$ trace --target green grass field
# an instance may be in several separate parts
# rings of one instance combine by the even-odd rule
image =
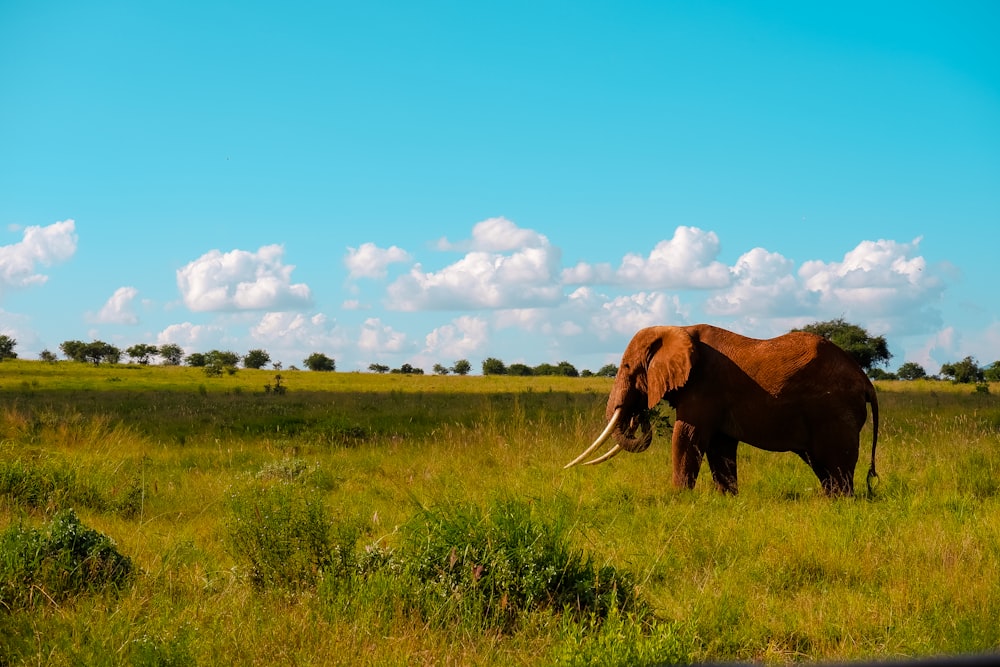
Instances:
[[[596,467],[561,468],[601,431],[609,379],[409,376],[283,371],[284,395],[264,391],[276,373],[246,370],[212,379],[199,369],[3,361],[0,375],[0,665],[330,665],[622,665],[714,661],[811,662],[978,653],[1000,648],[1000,386],[988,393],[940,382],[880,384],[879,486],[872,497],[829,501],[799,457],[740,448],[740,496],[726,498],[712,491],[707,469],[692,493],[670,489],[669,430],[659,434],[650,450]],[[859,466],[857,487],[863,489],[866,466]],[[871,432],[862,432],[863,461]]]

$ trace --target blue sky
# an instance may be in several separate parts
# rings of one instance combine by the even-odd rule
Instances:
[[[892,369],[913,360],[935,374],[943,363],[973,355],[984,365],[1000,358],[1000,305],[996,265],[1000,216],[1000,5],[994,2],[285,2],[47,2],[4,0],[0,5],[0,332],[16,338],[19,357],[32,358],[66,340],[102,339],[120,345],[172,342],[192,351],[265,349],[287,368],[316,351],[335,358],[339,371],[408,363],[425,368],[492,357],[534,365],[568,360],[582,370],[617,361],[631,335],[644,325],[708,322],[763,338],[815,321],[843,317],[889,339]]]

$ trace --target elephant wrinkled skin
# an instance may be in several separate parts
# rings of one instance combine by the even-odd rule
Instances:
[[[673,483],[678,488],[693,488],[704,456],[707,460],[715,483],[722,492],[737,493],[737,446],[740,441],[771,452],[795,452],[812,468],[828,495],[853,495],[854,474],[859,455],[859,436],[871,404],[873,426],[871,463],[866,481],[870,492],[875,475],[875,453],[878,435],[878,403],[875,388],[856,361],[834,343],[811,333],[795,332],[767,340],[753,339],[705,324],[684,327],[662,326],[640,329],[626,348],[607,405],[608,428],[589,449],[566,467],[577,464],[609,436],[616,444],[607,454],[587,463],[600,463],[621,451],[640,452],[648,448],[653,437],[649,411],[663,398],[677,411],[672,438]]]

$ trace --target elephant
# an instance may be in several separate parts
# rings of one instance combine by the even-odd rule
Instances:
[[[876,479],[875,460],[879,421],[876,389],[854,358],[823,336],[796,331],[767,340],[754,339],[707,324],[688,326],[653,326],[636,332],[624,352],[606,407],[607,426],[594,443],[565,468],[575,467],[611,436],[615,443],[608,452],[584,465],[605,462],[622,451],[643,452],[652,442],[651,410],[664,398],[677,412],[672,431],[673,485],[678,488],[694,488],[704,455],[717,488],[724,493],[737,494],[737,446],[740,441],[771,452],[794,452],[812,468],[828,496],[854,495],[854,474],[859,455],[859,438],[871,404],[872,434],[871,462],[866,481],[870,494]]]

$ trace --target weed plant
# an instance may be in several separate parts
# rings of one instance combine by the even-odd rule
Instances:
[[[120,553],[110,538],[84,525],[70,508],[57,513],[47,527],[37,529],[18,524],[10,526],[0,534],[0,608],[10,610],[33,607],[38,602],[58,603],[81,593],[99,591],[107,587],[116,589],[126,584],[134,574],[131,559]]]

